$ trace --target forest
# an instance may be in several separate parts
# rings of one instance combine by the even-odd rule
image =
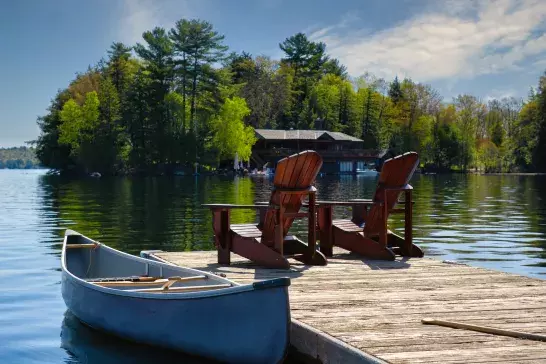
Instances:
[[[158,27],[143,33],[141,42],[131,46],[116,42],[111,45],[106,57],[76,76],[74,80],[54,96],[46,114],[37,119],[42,133],[35,142],[37,156],[42,165],[65,172],[87,173],[95,171],[105,174],[168,173],[182,166],[216,167],[221,160],[232,159],[237,152],[240,159],[248,161],[255,140],[254,128],[293,129],[317,129],[344,132],[364,140],[366,149],[390,149],[397,154],[411,150],[419,152],[422,166],[437,171],[531,172],[546,171],[546,76],[539,78],[537,88],[531,87],[527,99],[507,98],[486,101],[467,93],[446,101],[431,85],[404,79],[385,80],[368,73],[354,78],[338,60],[329,56],[324,43],[311,41],[303,32],[293,35],[278,44],[284,55],[280,60],[258,55],[230,52],[223,37],[207,21],[181,19],[169,30]]]
[[[36,156],[35,149],[26,147],[12,147],[10,148],[0,148],[0,169],[28,169],[39,168],[39,162]]]

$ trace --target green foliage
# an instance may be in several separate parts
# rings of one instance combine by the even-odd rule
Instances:
[[[476,135],[478,123],[478,115],[480,104],[476,97],[469,95],[459,95],[455,100],[455,104],[458,114],[457,123],[462,135],[461,144],[462,149],[459,164],[459,165],[465,171],[474,158],[476,150]]]
[[[76,103],[74,99],[69,99],[64,105],[62,110],[60,114],[61,119],[63,123],[59,127],[60,134],[58,143],[68,145],[75,149],[79,147],[79,133],[82,128],[83,120],[81,107]]]
[[[488,140],[484,140],[479,143],[477,153],[478,164],[480,165],[485,172],[501,172],[501,153],[498,147],[492,141]]]
[[[112,44],[108,52],[109,57],[107,73],[117,91],[118,95],[124,95],[130,80],[131,74],[133,74],[136,66],[134,62],[130,59],[131,48],[124,45],[123,43],[118,42]]]
[[[536,97],[537,107],[537,112],[534,120],[535,128],[538,129],[536,147],[533,151],[533,164],[538,170],[546,171],[546,71],[545,75],[540,78],[539,85]]]
[[[310,41],[305,34],[299,33],[286,39],[278,45],[285,54],[281,61],[284,65],[292,69],[293,73],[292,85],[291,90],[290,111],[283,115],[283,122],[279,125],[284,128],[297,128],[309,126],[311,112],[305,109],[305,103],[310,101],[311,95],[316,84],[319,80],[321,76],[328,72],[325,67],[328,61],[328,57],[325,52],[326,47],[324,43]],[[326,66],[331,69],[336,66],[335,61]],[[333,124],[337,124],[331,120],[329,121]]]
[[[97,127],[99,120],[99,100],[96,92],[92,91],[87,94],[83,106],[79,106],[74,99],[70,99],[64,104],[60,114],[60,118],[62,123],[59,127],[59,143],[70,146],[73,153],[77,155],[82,142],[93,140],[93,132]]]
[[[454,123],[445,121],[441,122],[437,122],[433,130],[433,140],[431,157],[430,161],[438,168],[441,170],[448,170],[453,166],[457,165],[460,159],[461,143],[461,137],[458,129]]]
[[[433,153],[433,126],[435,121],[433,116],[429,115],[421,115],[412,126],[412,130],[411,131],[414,137],[417,142],[417,146],[415,149],[420,155],[423,160],[431,160]]]
[[[313,98],[315,101],[315,110],[317,115],[323,122],[323,127],[328,130],[337,131],[341,131],[342,127],[342,123],[340,119],[342,99],[342,87],[341,80],[338,76],[327,74],[317,84],[313,91]]]
[[[444,170],[455,168],[466,170],[474,168],[487,171],[545,171],[546,165],[546,75],[540,78],[537,90],[533,89],[527,102],[513,98],[483,102],[472,95],[460,95],[448,103],[429,85],[396,77],[391,83],[367,73],[357,78],[350,79],[346,67],[328,54],[324,43],[314,42],[301,32],[287,38],[279,45],[284,54],[280,61],[243,52],[227,54],[224,38],[208,22],[196,19],[181,19],[169,30],[158,27],[143,33],[142,41],[133,47],[113,42],[108,51],[108,58],[78,74],[72,82],[56,94],[44,115],[37,119],[42,133],[35,142],[37,157],[44,166],[61,170],[87,173],[94,171],[110,174],[131,172],[167,173],[182,165],[211,164],[237,156],[248,161],[255,138],[253,128],[287,129],[292,128],[340,131],[363,139],[365,149],[390,149],[394,153],[417,151],[424,166]]]
[[[38,125],[41,129],[41,133],[39,137],[36,141],[36,153],[37,157],[43,165],[52,168],[65,170],[74,166],[74,162],[70,155],[70,147],[59,143],[59,128],[62,122],[60,117],[60,113],[64,104],[70,97],[68,90],[62,90],[57,93],[47,110],[47,114],[38,118]]]
[[[338,59],[330,59],[323,63],[323,70],[324,74],[331,74],[335,75],[344,79],[348,79],[348,74],[347,69],[344,65],[340,63]]]
[[[296,77],[300,76],[305,77],[315,77],[320,73],[328,59],[325,53],[326,46],[321,41],[320,43],[309,41],[306,35],[302,33],[299,33],[288,38],[283,42],[279,46],[282,51],[285,52],[286,56],[282,61],[288,63],[294,70]],[[328,67],[335,67],[337,64],[332,64]]]
[[[252,112],[245,121],[256,128],[274,128],[277,124],[289,102],[290,94],[290,77],[280,71],[280,67],[279,62],[273,61],[267,57],[257,57],[254,59],[249,55],[244,53],[240,55],[235,54],[231,55],[228,67],[231,72],[232,82],[237,90],[237,94],[245,99]]]
[[[388,94],[392,101],[396,104],[402,100],[403,96],[403,95],[401,87],[397,76],[393,81],[390,85],[390,86]]]
[[[251,149],[256,141],[255,133],[253,128],[244,124],[243,119],[250,114],[250,109],[248,108],[244,99],[237,97],[226,99],[218,114],[210,120],[210,128],[212,135],[212,145],[219,150],[219,158],[226,158],[233,159],[237,153],[241,161],[249,161],[251,154]]]
[[[384,125],[381,119],[384,115],[384,96],[375,90],[375,86],[364,83],[358,90],[356,94],[356,108],[357,118],[360,122],[360,133],[354,134],[355,136],[360,137],[365,141],[365,145],[375,148],[381,144],[381,129]]]
[[[537,121],[539,116],[539,108],[536,100],[534,97],[531,101],[524,105],[519,116],[519,119],[516,124],[516,132],[514,136],[515,154],[516,164],[521,166],[525,169],[532,169],[534,158],[534,152],[537,148],[538,140],[538,125]]]
[[[35,148],[21,147],[13,147],[9,148],[0,148],[0,169],[31,169],[39,167],[39,162],[36,156],[36,152]]]

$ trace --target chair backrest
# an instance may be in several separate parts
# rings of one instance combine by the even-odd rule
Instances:
[[[415,152],[409,152],[384,161],[373,200],[375,202],[384,202],[384,188],[400,187],[408,184],[414,173],[419,163],[419,155]],[[383,228],[381,213],[381,206],[373,205],[369,212],[365,222],[364,231],[365,235],[372,235],[380,232]],[[388,210],[392,209],[398,200],[401,191],[387,191],[386,197]]]
[[[316,151],[309,150],[292,155],[281,160],[277,164],[273,181],[274,187],[270,200],[270,204],[278,206],[282,206],[284,212],[291,213],[297,213],[300,209],[304,200],[308,192],[293,194],[283,194],[282,202],[280,190],[284,189],[303,190],[312,186],[315,181],[316,177],[322,166],[322,158]],[[267,210],[259,226],[262,231],[262,238],[261,242],[267,245],[274,245],[275,223],[275,216],[276,210],[272,208]],[[285,218],[283,222],[283,235],[286,236],[294,218]]]

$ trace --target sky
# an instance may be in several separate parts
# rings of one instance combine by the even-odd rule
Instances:
[[[546,69],[546,0],[540,0],[307,0],[96,0],[84,1],[62,0],[0,0],[0,147],[18,146],[38,137],[37,116],[43,115],[58,89],[65,88],[78,72],[82,72],[103,57],[112,42],[119,41],[132,45],[140,41],[142,32],[160,26],[170,29],[179,18],[199,18],[211,22],[217,31],[225,36],[225,42],[232,51],[246,51],[254,55],[265,55],[278,59],[283,55],[277,44],[297,32],[305,32],[312,40],[325,42],[328,53],[346,65],[351,76],[358,76],[368,72],[390,81],[396,76],[430,84],[448,101],[459,94],[470,93],[485,100],[512,96],[525,98]]]

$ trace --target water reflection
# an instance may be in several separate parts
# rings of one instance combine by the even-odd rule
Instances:
[[[55,213],[47,218],[54,216],[59,227],[70,227],[120,249],[136,254],[143,249],[160,249],[174,251],[212,249],[211,213],[200,204],[215,202],[246,204],[268,200],[272,185],[269,178],[176,177],[172,178],[121,178],[68,181],[55,176],[42,176],[40,183]],[[546,206],[546,178],[542,176],[416,175],[411,182],[414,186],[415,210],[414,216],[415,240],[424,248],[427,255],[476,263],[482,266],[539,277],[546,273]],[[317,181],[320,199],[341,200],[352,198],[371,198],[375,189],[376,177],[350,176],[320,177]],[[257,221],[255,211],[237,209],[232,212],[233,223]],[[403,230],[403,215],[393,215],[390,223],[394,230]],[[292,231],[305,240],[305,221],[297,221]],[[336,208],[336,216],[350,216],[349,208]]]
[[[70,227],[121,250],[136,254],[143,249],[183,250],[213,249],[210,211],[201,207],[202,203],[219,202],[248,204],[268,200],[271,188],[271,179],[203,177],[89,179],[72,181],[55,176],[47,176],[44,171],[22,171],[0,170],[0,245],[3,249],[0,259],[0,306],[0,361],[8,363],[56,363],[133,362],[143,359],[148,362],[162,362],[154,359],[169,354],[160,349],[151,350],[98,333],[65,316],[65,306],[60,294],[60,242],[65,229]],[[546,279],[546,176],[480,176],[474,175],[426,176],[416,175],[411,183],[415,186],[414,237],[428,255]],[[323,177],[318,179],[319,198],[334,200],[371,197],[375,189],[376,178],[353,176]],[[233,222],[248,222],[256,219],[254,211],[236,210],[233,215]],[[298,221],[292,231],[304,240],[307,236],[304,222]],[[391,227],[402,232],[402,214],[391,218]],[[349,216],[349,210],[341,208],[336,211],[337,216]],[[176,360],[187,360],[178,354]]]
[[[170,363],[207,364],[213,364],[214,362],[200,358],[188,356],[181,353],[165,349],[160,349],[142,344],[130,342],[92,329],[82,324],[74,315],[67,311],[64,315],[61,332],[61,347],[68,354],[65,363],[71,363],[88,364],[95,363],[108,364],[131,363],[135,364],[142,363]]]

